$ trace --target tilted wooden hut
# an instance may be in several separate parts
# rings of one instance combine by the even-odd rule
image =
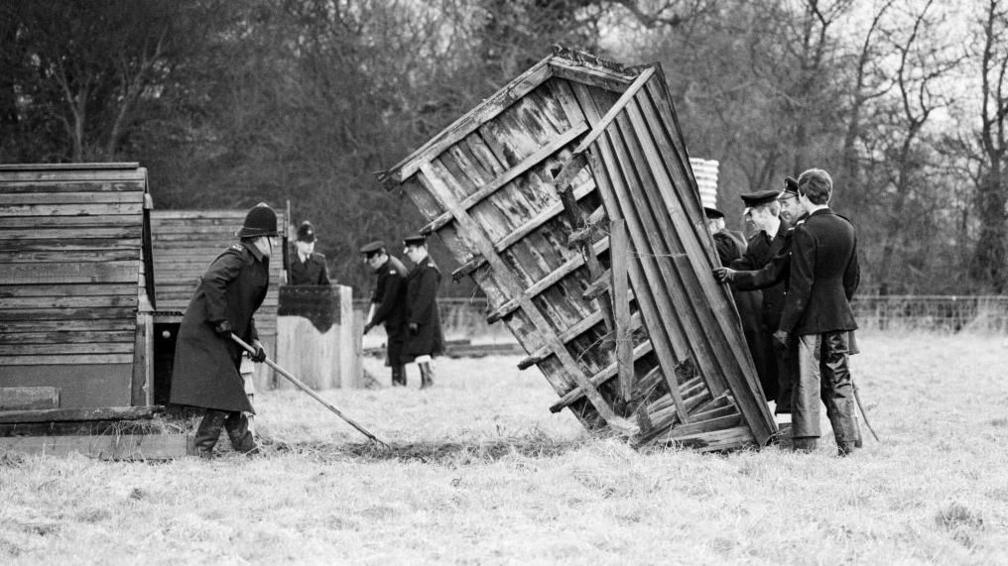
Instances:
[[[148,414],[152,403],[151,317],[154,281],[144,275],[151,273],[150,206],[146,170],[135,163],[104,163],[98,164],[0,165],[0,394],[0,423],[123,418]]]
[[[706,230],[696,184],[660,66],[627,68],[563,49],[542,60],[379,177],[388,189],[402,189],[430,222],[421,231],[437,234],[463,266],[456,272],[470,274],[489,298],[491,321],[503,320],[529,355],[520,366],[537,365],[559,396],[553,411],[569,408],[590,429],[614,429],[630,436],[634,443],[680,443],[708,451],[765,443],[777,430],[758,383],[729,292],[713,280],[711,269],[718,261]]]
[[[154,354],[157,361],[155,369],[158,375],[155,397],[159,402],[166,403],[170,388],[170,378],[176,336],[181,319],[201,278],[212,261],[236,240],[236,234],[243,224],[247,210],[154,210],[151,216],[157,308],[154,319],[155,331]],[[288,221],[286,211],[278,208],[277,213],[281,236],[281,245],[270,260],[270,287],[262,305],[254,317],[261,341],[270,356],[275,356],[277,349],[277,312],[280,285],[285,282],[283,254],[287,246],[285,227]],[[266,364],[255,364],[255,386],[260,389],[273,389],[274,376]]]

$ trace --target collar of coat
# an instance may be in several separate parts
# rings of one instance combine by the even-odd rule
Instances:
[[[262,262],[265,256],[255,245],[253,241],[249,240],[250,241],[242,241],[241,244],[243,246],[250,252],[257,261]]]

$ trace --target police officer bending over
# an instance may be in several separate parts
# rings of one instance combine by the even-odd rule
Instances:
[[[249,427],[248,419],[243,412],[255,413],[245,392],[239,367],[243,349],[229,337],[233,333],[255,347],[257,353],[251,358],[256,362],[264,362],[266,355],[254,325],[253,315],[265,298],[269,283],[269,258],[278,244],[277,219],[274,210],[263,202],[248,212],[243,226],[237,235],[240,240],[213,260],[196,290],[184,315],[177,338],[170,397],[171,403],[206,408],[205,414],[196,431],[195,444],[198,455],[210,458],[222,428],[226,429],[233,448],[242,453],[253,454],[259,451]]]

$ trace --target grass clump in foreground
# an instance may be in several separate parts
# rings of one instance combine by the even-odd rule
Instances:
[[[305,396],[289,391],[262,393],[256,425],[268,441],[263,458],[246,458],[226,451],[211,463],[192,458],[159,464],[99,462],[80,457],[53,459],[7,455],[0,457],[0,558],[3,563],[250,563],[462,563],[685,564],[708,563],[805,564],[814,563],[963,564],[1008,562],[1008,428],[1001,422],[1008,399],[1000,371],[1008,357],[1003,339],[967,336],[863,335],[854,375],[883,444],[866,437],[866,448],[851,458],[837,459],[830,438],[813,454],[795,454],[776,448],[709,455],[676,449],[634,450],[618,440],[589,438],[570,413],[550,414],[547,408],[556,398],[539,374],[514,370],[517,358],[443,361],[434,390],[417,392],[414,372],[410,388],[324,392],[331,401],[392,445],[391,449],[375,446]]]

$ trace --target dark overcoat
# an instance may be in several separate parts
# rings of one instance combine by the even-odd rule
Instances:
[[[197,288],[183,317],[176,344],[170,398],[172,403],[233,412],[238,411],[253,412],[239,370],[242,350],[232,339],[216,335],[214,328],[221,321],[228,320],[237,336],[250,343],[259,337],[252,317],[265,298],[269,283],[268,259],[248,241],[232,245],[212,262]]]
[[[290,266],[290,281],[291,285],[330,285],[325,255],[317,253],[312,253],[307,257],[306,261],[302,262],[296,250],[291,257]]]
[[[430,257],[426,257],[411,269],[407,276],[406,309],[406,320],[407,326],[415,323],[418,328],[417,333],[407,332],[403,355],[405,361],[411,361],[417,357],[424,355],[436,356],[444,352],[444,339],[436,300],[437,290],[441,281],[441,273]]]
[[[374,291],[370,301],[377,306],[369,322],[375,325],[382,323],[387,333],[386,364],[393,367],[403,365],[402,352],[406,337],[406,328],[405,324],[406,314],[407,270],[401,261],[393,256],[389,256],[388,260],[375,270],[377,276]]]
[[[765,366],[766,358],[762,353],[772,347],[769,336],[764,332],[761,317],[761,295],[759,291],[744,291],[735,289],[732,293],[746,342],[761,381],[765,396],[773,399],[777,394],[777,382],[775,373],[772,380],[767,378],[773,371]],[[715,246],[722,265],[727,266],[740,259],[745,251],[744,241],[726,231],[714,233]]]
[[[826,208],[813,211],[804,223],[795,228],[792,238],[788,290],[779,328],[795,336],[854,330],[857,328],[850,302],[860,281],[860,271],[856,249],[856,236],[853,224]]]
[[[740,259],[733,261],[730,267],[736,270],[757,270],[761,269],[771,262],[775,256],[788,249],[790,236],[789,232],[791,227],[786,221],[781,220],[780,226],[775,236],[771,239],[766,232],[761,231],[750,238],[746,250]],[[777,330],[782,312],[785,293],[785,278],[782,277],[772,285],[762,288],[762,318],[765,331],[771,334]]]

